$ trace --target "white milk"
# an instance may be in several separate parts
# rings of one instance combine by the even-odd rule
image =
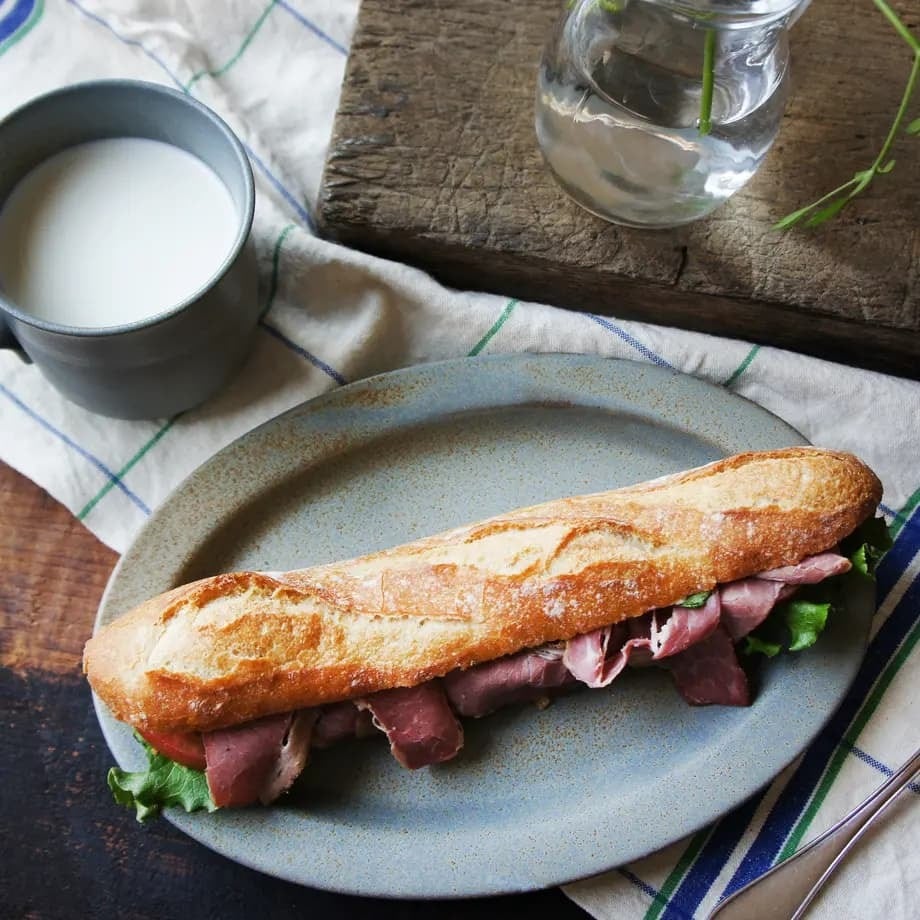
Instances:
[[[240,222],[228,190],[212,170],[192,154],[162,142],[138,138],[114,138],[85,143],[62,151],[35,167],[15,187],[0,210],[0,287],[9,301],[34,317],[71,326],[97,328],[144,320],[178,305],[206,284],[229,254]]]

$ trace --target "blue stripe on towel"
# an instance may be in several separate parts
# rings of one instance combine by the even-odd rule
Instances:
[[[146,515],[150,515],[150,510],[144,502],[133,492],[126,485],[117,475],[99,459],[37,413],[0,382],[0,392],[29,417],[80,455],[104,475],[121,491]]]
[[[659,366],[672,370],[677,370],[668,361],[655,353],[627,331],[609,320],[595,314],[588,313],[587,316],[604,328],[617,336],[641,354],[649,361]]]
[[[348,50],[316,25],[301,13],[283,0],[277,0],[277,5],[288,13],[319,38],[331,47],[342,54],[347,56]]]
[[[844,739],[840,742],[844,747],[848,748],[855,757],[889,778],[894,775],[895,770],[878,760],[858,746],[854,745]],[[910,791],[920,794],[920,783],[914,782],[910,782],[907,787]]]
[[[287,337],[278,329],[261,319],[258,324],[266,331],[293,351],[301,356],[341,385],[345,385],[348,381],[336,370],[309,351]]]
[[[33,12],[36,4],[36,0],[16,0],[13,6],[8,12],[0,21],[0,44],[14,34],[28,19]]]
[[[696,860],[672,896],[661,916],[661,920],[679,920],[687,916],[693,916],[728,861],[743,836],[764,796],[764,790],[751,798],[719,821]]]

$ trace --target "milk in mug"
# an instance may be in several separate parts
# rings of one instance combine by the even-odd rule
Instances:
[[[101,328],[145,320],[170,310],[201,290],[229,257],[241,222],[231,195],[218,176],[197,157],[171,144],[144,138],[111,138],[83,143],[59,152],[32,169],[14,188],[0,208],[0,288],[5,298],[22,311],[43,320],[74,327]]]

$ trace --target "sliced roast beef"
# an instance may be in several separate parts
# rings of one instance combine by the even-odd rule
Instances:
[[[364,738],[377,734],[377,730],[373,725],[371,711],[359,709],[352,700],[328,705],[321,709],[312,737],[312,746],[321,749],[330,747],[340,742],[356,738]]]
[[[827,552],[808,557],[797,564],[765,571],[754,577],[743,579],[721,586],[720,591],[722,603],[722,623],[734,641],[744,637],[763,622],[775,605],[791,597],[801,585],[818,583],[829,577],[847,572],[851,567],[850,561],[837,553]]]
[[[829,577],[845,573],[850,570],[851,566],[849,559],[834,552],[826,552],[808,557],[794,565],[777,568],[759,573],[757,577],[763,579],[782,582],[791,585],[814,584],[818,583]]]
[[[414,769],[448,760],[454,757],[463,745],[463,731],[447,700],[439,680],[432,680],[411,688],[397,688],[378,692],[358,702],[359,707],[370,710],[377,726],[386,732],[393,755],[404,767]]]
[[[235,727],[204,733],[203,740],[205,751],[207,780],[212,799],[217,806],[242,806],[254,803],[258,798],[277,762],[281,748],[293,718],[293,712],[255,720]]]
[[[653,658],[657,660],[675,655],[709,636],[720,625],[721,603],[719,590],[711,592],[704,605],[698,608],[689,608],[677,605],[673,607],[663,626],[653,632]]]
[[[733,642],[727,631],[721,625],[710,636],[668,659],[668,666],[678,690],[687,702],[694,705],[717,704],[739,706],[749,705],[749,690],[746,676],[738,661]]]
[[[618,623],[575,637],[567,642],[562,661],[573,676],[593,689],[608,686],[624,668],[635,651],[651,646],[650,636],[630,638],[630,624]]]
[[[458,715],[479,718],[507,705],[534,701],[548,696],[550,692],[575,681],[565,665],[561,648],[545,647],[540,649],[521,652],[507,657],[483,663],[464,670],[456,670],[443,677],[443,687],[451,704]]]
[[[563,660],[570,672],[589,687],[596,688],[608,686],[623,670],[627,664],[645,664],[675,655],[708,636],[718,627],[720,620],[720,603],[718,592],[714,591],[701,608],[673,607],[670,611],[662,610],[578,636],[567,642]],[[663,624],[658,626],[660,617],[665,617]]]
[[[749,633],[763,622],[788,586],[781,582],[752,577],[729,583],[720,588],[722,611],[722,624],[733,639],[738,640]]]
[[[632,641],[628,653],[628,665],[635,667],[644,667],[652,664],[656,645],[653,636],[658,632],[658,620],[665,611],[654,610],[640,616],[632,618],[625,622],[628,633],[628,638]],[[609,647],[611,654],[615,648],[612,642]]]
[[[318,714],[316,709],[307,709],[295,712],[276,757],[273,765],[259,791],[259,799],[264,804],[270,804],[291,787],[306,765],[309,755],[311,736]]]

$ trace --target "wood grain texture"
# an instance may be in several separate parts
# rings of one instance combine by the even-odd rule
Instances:
[[[320,218],[325,233],[352,246],[420,265],[448,284],[771,344],[920,378],[920,142],[903,136],[892,151],[898,166],[838,219],[817,231],[776,234],[772,222],[829,190],[872,161],[887,132],[910,67],[910,51],[868,0],[817,0],[793,31],[793,93],[779,138],[757,177],[709,219],[671,231],[637,231],[611,225],[583,211],[560,191],[543,165],[532,126],[536,70],[543,44],[560,5],[554,0],[535,0],[525,5],[484,0],[364,0],[353,42],[320,195]],[[910,27],[918,27],[917,5],[901,0],[895,4]]]
[[[64,508],[36,486],[0,462],[0,617],[0,712],[4,717],[0,740],[0,840],[4,841],[0,870],[1,916],[31,920],[86,918],[165,920],[188,917],[246,920],[253,917],[290,918],[360,918],[364,920],[496,920],[510,916],[552,915],[557,920],[583,920],[587,915],[556,890],[519,896],[442,903],[354,898],[297,886],[248,870],[204,848],[162,820],[140,827],[130,812],[114,804],[104,779],[112,760],[96,720],[89,689],[79,670],[82,644],[91,631],[97,605],[116,557]]]
[[[0,463],[0,571],[5,572],[0,584],[0,665],[21,675],[36,670],[60,675],[81,676],[82,645],[91,632],[95,610],[118,555],[92,536],[81,523],[46,493]]]

